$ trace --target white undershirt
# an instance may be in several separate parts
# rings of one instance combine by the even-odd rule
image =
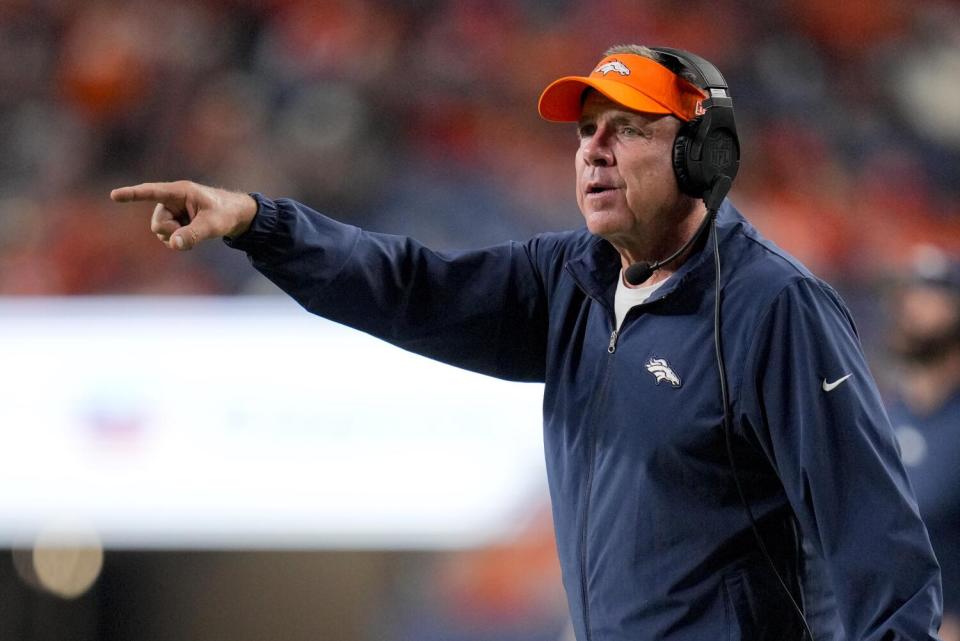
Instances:
[[[668,279],[649,285],[631,288],[625,284],[623,276],[623,271],[621,268],[615,295],[615,305],[616,327],[618,332],[625,317],[630,309],[635,306],[643,303],[659,288],[665,283]]]

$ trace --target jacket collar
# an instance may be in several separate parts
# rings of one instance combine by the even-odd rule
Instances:
[[[599,237],[593,237],[582,254],[568,261],[566,267],[580,287],[586,294],[612,310],[617,281],[621,266],[619,253],[609,242]],[[695,244],[693,252],[681,266],[648,303],[662,300],[689,283],[697,275],[713,275],[713,250],[714,234],[719,234],[721,249],[736,227],[745,222],[742,216],[727,199],[718,210],[716,225],[710,225],[705,242],[702,240]]]

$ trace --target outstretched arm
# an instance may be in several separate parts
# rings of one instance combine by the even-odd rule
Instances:
[[[204,240],[225,237],[234,238],[244,233],[250,226],[257,212],[257,203],[250,195],[210,187],[187,181],[147,183],[114,189],[109,196],[117,203],[142,202],[156,202],[151,221],[151,229],[168,248],[188,251]]]
[[[150,183],[114,190],[110,195],[116,202],[157,201],[150,228],[170,249],[188,250],[203,240],[222,237],[233,247],[245,251],[255,267],[309,311],[368,333],[413,352],[457,366],[505,379],[539,381],[544,377],[547,322],[542,280],[533,256],[539,243],[509,243],[472,251],[448,253],[435,252],[408,238],[367,232],[333,220],[289,199],[274,200],[221,190],[185,181],[170,183]]]

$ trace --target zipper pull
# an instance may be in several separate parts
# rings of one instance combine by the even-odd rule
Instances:
[[[618,336],[618,330],[615,328],[611,334],[607,352],[611,354],[615,353]]]

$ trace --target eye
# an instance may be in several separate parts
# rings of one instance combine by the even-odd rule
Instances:
[[[596,125],[593,123],[583,123],[578,126],[577,133],[579,138],[588,138],[593,135],[596,131]]]
[[[625,125],[620,128],[621,135],[628,137],[633,137],[642,135],[641,129],[631,125]]]

